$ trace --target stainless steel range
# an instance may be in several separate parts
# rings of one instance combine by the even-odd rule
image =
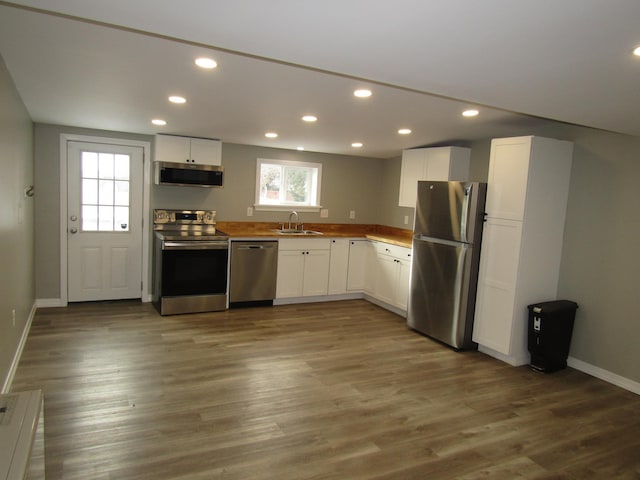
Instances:
[[[154,213],[154,291],[153,302],[161,315],[165,315],[226,310],[228,306],[227,284],[229,240],[228,235],[216,228],[216,211],[194,210],[176,210],[156,209]]]

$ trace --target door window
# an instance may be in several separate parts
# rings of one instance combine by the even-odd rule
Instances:
[[[125,154],[105,153],[93,151],[81,151],[81,227],[84,232],[98,231],[107,232],[128,232],[130,224],[130,156]]]

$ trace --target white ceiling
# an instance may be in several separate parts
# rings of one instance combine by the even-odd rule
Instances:
[[[0,3],[0,52],[33,121],[148,134],[159,132],[219,138],[224,142],[296,148],[299,144],[312,151],[382,157],[398,156],[402,148],[432,144],[463,143],[482,138],[533,133],[539,128],[564,127],[558,121],[640,136],[640,58],[630,54],[640,43],[640,0],[564,0],[558,1],[514,0],[270,0],[26,0]],[[193,58],[204,53],[216,58],[219,67],[204,73],[193,66]],[[364,85],[375,92],[369,100],[354,99],[353,90]],[[482,111],[476,119],[461,118],[461,110],[474,106]],[[188,104],[176,107],[165,100],[172,94],[184,95]],[[320,117],[316,124],[303,124],[299,117],[310,112]],[[170,122],[164,127],[154,127],[149,121],[158,116]],[[264,139],[264,132],[272,130],[280,134],[276,140]],[[396,133],[403,126],[414,131],[404,138]],[[351,149],[352,141],[363,141],[363,149]]]

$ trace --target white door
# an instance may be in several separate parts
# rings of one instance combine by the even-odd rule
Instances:
[[[143,182],[143,149],[139,147],[67,141],[67,174],[68,216],[67,220],[68,298],[69,302],[140,298],[142,286],[142,208]]]

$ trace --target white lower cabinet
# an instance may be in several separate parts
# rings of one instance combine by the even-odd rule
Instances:
[[[374,280],[374,287],[372,293],[373,297],[385,303],[406,311],[409,286],[411,262],[411,249],[379,242],[373,242],[375,251],[374,267],[375,271],[373,276]]]
[[[361,239],[349,240],[349,256],[348,261],[347,292],[370,292],[372,289],[372,259],[374,254],[372,244],[369,240]]]
[[[306,238],[302,239],[283,239],[279,240],[278,269],[276,299],[311,297],[310,296],[344,295],[365,294],[368,299],[379,302],[383,306],[399,313],[406,312],[410,285],[411,249],[386,243],[364,239],[335,238],[331,239]]]
[[[330,261],[329,268],[328,295],[335,295],[347,293],[347,284],[349,257],[349,240],[346,238],[338,238],[330,240]]]
[[[279,241],[278,268],[276,298],[283,298],[327,295],[328,291],[330,252],[330,243],[328,239],[284,239]]]

